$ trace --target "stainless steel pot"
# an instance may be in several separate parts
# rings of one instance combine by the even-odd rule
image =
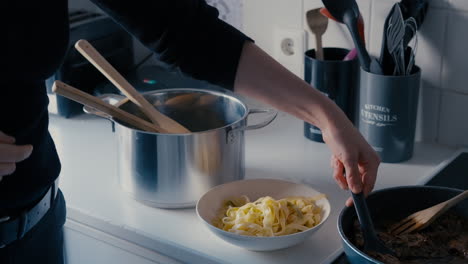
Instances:
[[[193,133],[185,134],[164,134],[147,132],[136,129],[91,108],[85,107],[85,112],[102,116],[113,121],[117,141],[118,171],[120,183],[123,190],[137,200],[154,207],[163,208],[181,208],[194,206],[199,197],[211,188],[222,183],[243,179],[245,167],[244,131],[265,127],[273,121],[277,115],[276,111],[268,110],[250,109],[240,98],[230,91],[214,91],[210,90],[181,88],[152,91],[143,94],[158,110],[174,119],[189,129]],[[100,97],[124,110],[137,115],[148,120],[136,105],[119,95],[104,95]],[[248,115],[263,113],[267,114],[268,118],[259,124],[247,125]]]

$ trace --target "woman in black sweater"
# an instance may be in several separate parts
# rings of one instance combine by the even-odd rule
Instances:
[[[12,15],[7,26],[7,73],[1,84],[0,127],[0,263],[62,263],[62,229],[65,219],[65,205],[62,194],[55,187],[55,181],[59,176],[60,164],[53,142],[48,131],[48,101],[44,81],[58,69],[66,52],[69,32],[67,0],[27,1],[8,1],[6,11]],[[355,194],[363,190],[367,194],[373,189],[380,159],[338,107],[332,102],[279,64],[254,44],[248,37],[219,19],[217,10],[209,6],[202,0],[159,0],[155,1],[137,0],[91,0],[168,64],[177,67],[194,78],[206,80],[241,94],[253,97],[321,128],[325,140],[332,152],[332,164],[335,180],[342,189],[351,189]],[[37,204],[44,201],[46,205],[40,209]],[[347,178],[342,177],[346,168]]]

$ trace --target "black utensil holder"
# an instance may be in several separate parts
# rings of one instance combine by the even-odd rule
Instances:
[[[343,58],[348,54],[350,50],[341,48],[324,48],[324,60],[319,60],[315,58],[315,49],[305,51],[305,62],[304,77],[305,81],[335,102],[346,114],[351,121],[354,121],[354,112],[356,99],[356,91],[358,83],[359,65],[357,59],[343,61]],[[322,134],[319,128],[318,128],[306,122],[304,124],[304,136],[309,139],[318,142],[323,142]]]
[[[368,142],[380,156],[382,162],[393,163],[405,161],[411,158],[413,154],[414,141],[421,74],[420,68],[415,66],[412,75],[398,76],[379,75],[367,72],[361,69],[360,74],[360,80],[358,106],[358,115],[357,120],[359,130]]]

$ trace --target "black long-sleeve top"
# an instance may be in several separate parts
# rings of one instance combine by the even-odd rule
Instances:
[[[32,155],[24,161],[17,164],[16,170],[12,175],[4,177],[0,184],[0,212],[15,208],[28,206],[40,197],[60,174],[60,162],[48,130],[48,114],[47,110],[48,100],[44,81],[56,71],[65,56],[68,44],[69,30],[67,0],[53,0],[43,1],[27,0],[25,1],[8,1],[6,11],[12,15],[7,24],[7,49],[5,54],[7,69],[6,78],[0,81],[0,131],[15,137],[17,144],[32,144],[34,148]],[[232,89],[239,59],[244,42],[249,39],[239,31],[218,19],[218,11],[201,0],[91,0],[143,43],[147,47],[156,53],[162,61],[179,68],[194,78],[201,79]]]

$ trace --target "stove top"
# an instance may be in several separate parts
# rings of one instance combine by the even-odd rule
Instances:
[[[445,187],[456,188],[464,190],[468,190],[468,152],[461,152],[451,161],[438,172],[430,179],[423,185],[434,186],[441,186]],[[331,264],[348,264],[350,263],[347,259],[344,253],[343,253],[335,259]]]

